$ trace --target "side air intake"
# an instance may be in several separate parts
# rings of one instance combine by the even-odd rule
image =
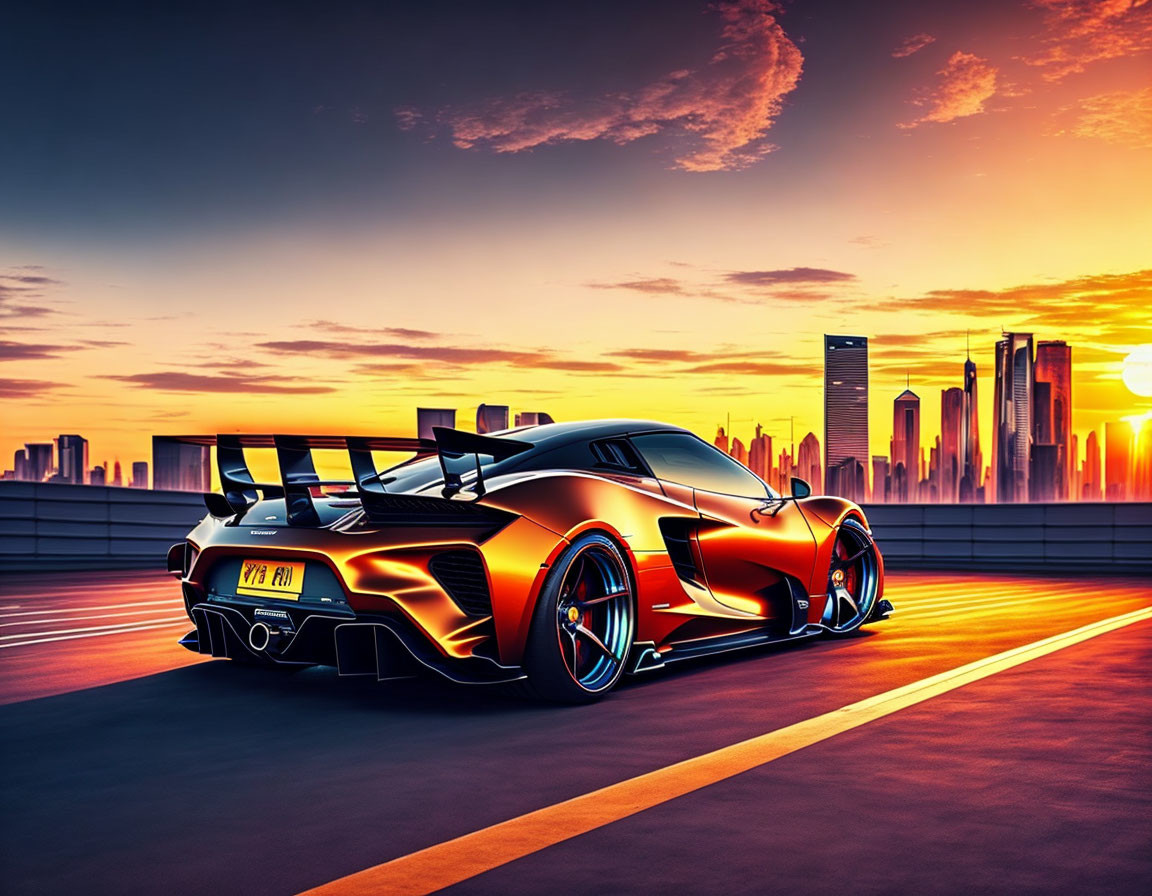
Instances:
[[[485,569],[478,553],[470,550],[455,550],[434,555],[429,564],[430,572],[456,604],[469,615],[479,617],[492,615],[491,600]]]
[[[702,586],[704,581],[696,562],[692,548],[691,539],[693,528],[698,524],[694,521],[677,518],[660,518],[659,523],[667,551],[677,574],[681,580]]]

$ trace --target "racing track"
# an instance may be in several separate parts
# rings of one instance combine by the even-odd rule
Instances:
[[[600,705],[576,708],[536,707],[488,692],[421,681],[378,686],[316,669],[292,676],[199,659],[174,644],[185,631],[174,581],[150,573],[0,578],[0,850],[0,878],[11,893],[294,893],[333,882],[326,893],[375,892],[380,878],[347,876],[513,818],[512,837],[527,813],[782,729],[1013,648],[1152,606],[1152,593],[1143,580],[890,574],[888,591],[898,614],[858,637],[729,655],[636,679]],[[946,893],[1152,892],[1152,621],[1142,620],[1072,644],[818,741],[634,814],[606,817],[598,827],[497,866],[481,855],[477,873],[450,888],[457,893],[761,892]]]

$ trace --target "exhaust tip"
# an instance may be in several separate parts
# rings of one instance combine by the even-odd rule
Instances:
[[[256,622],[251,628],[248,637],[249,646],[256,652],[262,652],[268,647],[271,637],[271,632],[268,626],[261,622]]]

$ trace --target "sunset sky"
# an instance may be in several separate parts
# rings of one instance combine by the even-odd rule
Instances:
[[[1152,2],[1123,0],[840,3],[768,0],[545,3],[56,3],[47,0],[7,10],[0,33],[0,470],[22,444],[76,431],[90,439],[91,461],[148,459],[151,433],[254,431],[414,434],[416,405],[459,408],[459,423],[470,427],[479,401],[548,412],[558,419],[624,416],[669,420],[710,437],[727,416],[746,442],[756,421],[779,438],[814,430],[822,440],[822,334],[868,335],[871,354],[871,449],[888,453],[893,399],[908,378],[923,400],[925,447],[939,431],[940,389],[960,384],[967,331],[978,370],[985,458],[990,454],[993,343],[1004,328],[1072,344],[1074,429],[1081,437],[1104,421],[1152,410],[1120,381],[1123,357],[1152,339]]]

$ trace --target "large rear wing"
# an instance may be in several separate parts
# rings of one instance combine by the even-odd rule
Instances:
[[[476,480],[474,488],[478,498],[485,493],[479,454],[504,459],[532,448],[531,442],[483,436],[442,427],[434,427],[434,438],[265,434],[227,434],[173,437],[171,441],[216,448],[218,472],[223,495],[206,495],[209,511],[218,516],[228,516],[244,511],[262,496],[266,498],[284,497],[287,520],[291,525],[310,526],[320,523],[313,500],[313,489],[344,486],[357,496],[370,519],[382,522],[396,522],[398,508],[413,501],[443,504],[464,486],[460,469],[450,469],[452,461],[475,455]],[[414,453],[414,459],[438,455],[444,478],[444,499],[389,495],[384,479],[372,460],[372,451]],[[281,481],[274,483],[255,482],[245,457],[246,448],[273,448],[276,452]],[[320,479],[311,453],[317,449],[347,451],[353,479]],[[441,512],[461,512],[463,508],[436,508]]]

